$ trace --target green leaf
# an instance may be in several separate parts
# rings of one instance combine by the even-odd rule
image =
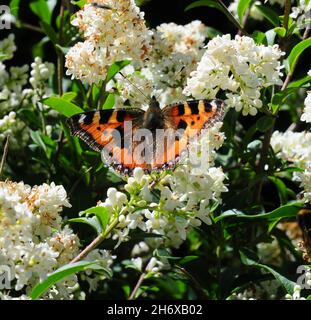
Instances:
[[[34,131],[30,130],[30,135],[35,144],[38,145],[46,154],[47,149],[46,146],[43,141],[40,135],[39,131]]]
[[[241,23],[243,23],[243,18],[246,11],[249,7],[252,1],[253,0],[239,0],[237,10],[238,15]]]
[[[95,214],[99,221],[103,232],[106,228],[109,222],[110,216],[108,209],[102,206],[94,206],[96,207],[92,207],[82,212],[81,214],[87,214],[85,215],[91,214]]]
[[[279,25],[279,17],[277,13],[273,10],[263,5],[259,5],[255,4],[256,7],[261,13],[274,27],[278,27]]]
[[[186,7],[185,11],[191,10],[191,9],[199,7],[206,6],[217,9],[218,10],[225,14],[228,19],[238,28],[241,29],[242,27],[240,24],[224,5],[222,5],[219,1],[215,0],[201,0],[193,3]]]
[[[278,194],[279,194],[280,201],[282,205],[287,202],[287,188],[284,182],[280,179],[276,177],[271,176],[267,178],[274,183],[278,190]]]
[[[34,14],[35,13],[40,19],[40,20],[48,24],[52,23],[51,22],[51,13],[47,3],[45,0],[33,0],[30,4],[30,8]]]
[[[103,105],[102,109],[112,109],[115,103],[115,97],[113,93],[109,93]]]
[[[68,47],[60,46],[59,44],[55,44],[55,47],[64,55],[66,55],[69,51],[70,48]]]
[[[82,223],[86,224],[90,226],[96,231],[98,235],[102,233],[102,229],[97,217],[95,216],[90,218],[86,217],[82,217],[70,219],[69,218],[68,222],[73,223]]]
[[[62,100],[63,99],[70,102],[77,96],[77,92],[71,91],[67,91],[69,92],[65,92],[62,96]]]
[[[286,29],[283,27],[277,27],[275,28],[274,29],[274,30],[278,36],[282,38],[285,37],[286,33]]]
[[[79,261],[81,262],[71,263],[73,264],[68,264],[58,269],[47,277],[44,281],[36,285],[33,289],[30,295],[31,299],[34,300],[38,299],[41,295],[42,295],[52,286],[61,280],[75,273],[89,269],[97,270],[100,269],[105,269],[99,266],[97,261],[90,262],[88,261]]]
[[[20,0],[11,0],[10,3],[10,10],[12,15],[18,19],[20,3]]]
[[[210,40],[211,39],[219,35],[220,37],[222,34],[222,33],[216,29],[211,27],[206,27],[206,30],[207,36]]]
[[[62,95],[62,99],[63,99],[70,102],[77,96],[77,92],[72,91],[68,91],[70,92],[67,92]]]
[[[50,97],[42,100],[42,104],[43,103],[67,117],[70,117],[76,114],[84,112],[83,111],[83,109],[82,109],[76,105],[62,98],[56,96],[52,96]]]
[[[194,261],[200,258],[197,256],[186,256],[182,258],[178,261],[178,264],[183,265],[184,265],[192,261]]]
[[[201,1],[196,1],[186,7],[185,11],[191,10],[191,9],[199,7],[206,6],[210,7],[215,8],[223,12],[224,12],[223,8],[217,1],[211,0],[199,0]]]
[[[40,21],[40,24],[44,32],[54,45],[56,45],[57,41],[57,35],[55,31],[52,26],[44,21]]]
[[[80,0],[76,1],[72,0],[71,2],[72,4],[80,7],[81,9],[87,2],[87,0]]]
[[[260,118],[259,118],[256,124],[256,127],[259,131],[264,132],[268,131],[273,125],[275,120],[274,119],[273,117],[269,116],[264,116]]]
[[[271,103],[269,103],[269,106],[272,110],[274,114],[278,111],[281,106],[285,104],[288,98],[295,92],[296,88],[286,88],[286,89],[275,94],[272,98]]]
[[[234,217],[238,219],[247,219],[251,220],[264,219],[269,221],[271,220],[283,218],[296,217],[297,214],[303,203],[299,202],[293,202],[280,207],[270,212],[253,215],[247,215],[242,212],[238,210],[234,209],[229,210],[223,213],[219,216],[214,219],[215,223],[216,222],[220,221],[229,217]]]
[[[311,80],[311,76],[304,76],[306,77],[290,82],[290,83],[287,88],[299,88],[305,85],[310,85]]]
[[[263,44],[265,39],[266,39],[266,36],[264,32],[258,31],[254,31],[252,35],[252,37],[257,44]]]
[[[267,271],[271,273],[275,278],[277,280],[281,283],[287,292],[288,293],[292,295],[294,291],[294,288],[296,284],[292,281],[288,279],[270,267],[269,266],[257,263],[252,257],[249,257],[249,252],[245,250],[239,250],[242,263],[248,266],[251,266],[266,270]]]
[[[292,49],[290,54],[288,58],[289,66],[289,73],[292,74],[296,65],[297,61],[299,57],[303,52],[305,50],[309,47],[311,46],[311,38],[307,38],[309,39],[304,40],[299,43]]]
[[[108,70],[106,79],[106,83],[108,82],[119,72],[126,66],[130,64],[132,62],[129,60],[125,60],[121,61],[118,61],[111,65]]]

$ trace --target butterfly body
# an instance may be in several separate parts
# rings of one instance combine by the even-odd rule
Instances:
[[[192,100],[181,103],[169,105],[161,109],[157,100],[153,97],[146,111],[134,108],[91,111],[75,115],[67,120],[72,134],[79,137],[93,149],[102,153],[102,159],[116,170],[126,175],[131,174],[135,167],[140,167],[147,172],[154,170],[161,170],[165,168],[173,168],[178,161],[182,152],[187,149],[188,145],[195,134],[211,126],[216,122],[222,120],[224,113],[224,102],[220,100]]]

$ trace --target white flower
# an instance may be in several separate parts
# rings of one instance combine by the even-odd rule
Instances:
[[[294,172],[293,177],[294,181],[300,182],[300,186],[303,190],[303,202],[311,201],[311,132],[293,132],[289,131],[282,133],[275,131],[272,136],[271,145],[278,157],[284,160],[291,162],[295,165],[300,167],[305,170],[302,172]]]
[[[281,159],[295,163],[296,165],[304,167],[308,161],[311,161],[311,132],[294,132],[288,131],[284,133],[278,132],[280,131],[275,131],[272,136],[271,142],[271,146]]]
[[[293,295],[287,294],[285,297],[286,300],[307,300],[303,297],[301,297],[301,292],[302,288],[298,285],[295,285],[294,290],[294,291]]]
[[[11,33],[7,38],[1,41],[0,42],[0,53],[4,55],[4,59],[3,60],[11,59],[13,56],[13,54],[16,50],[17,49],[14,42],[15,38],[14,34]]]
[[[279,60],[283,54],[277,45],[271,46],[257,45],[252,38],[236,36],[233,40],[230,35],[225,35],[216,37],[208,43],[207,49],[197,67],[196,71],[192,72],[187,81],[187,85],[184,90],[184,94],[191,95],[196,98],[215,98],[220,90],[226,91],[227,98],[226,102],[228,106],[236,108],[237,112],[242,110],[243,115],[251,114],[255,115],[262,106],[260,98],[260,89],[276,84],[280,85],[282,82],[280,78],[283,74],[280,72],[281,66]]]
[[[305,101],[304,100],[305,107],[304,111],[301,117],[301,121],[304,121],[310,123],[311,121],[311,92],[308,92]]]
[[[86,261],[96,261],[99,265],[100,266],[106,269],[107,271],[112,272],[112,271],[111,267],[116,256],[112,255],[111,254],[109,250],[94,249],[83,259]],[[98,274],[91,270],[86,270],[84,274],[81,275],[81,278],[86,280],[88,282],[89,286],[89,292],[94,291],[98,288],[99,282],[105,280],[107,275],[103,274]]]
[[[95,3],[107,5],[112,9],[105,9],[94,6],[92,3],[87,4],[76,14],[76,18],[72,22],[73,25],[77,26],[85,38],[85,42],[80,42],[70,49],[66,56],[66,60],[67,74],[88,83],[97,83],[101,80],[105,79],[108,67],[117,61],[128,59],[139,62],[145,60],[149,51],[148,36],[148,31],[145,25],[143,14],[135,4],[134,0],[99,0]]]
[[[294,172],[293,177],[293,181],[295,181],[300,182],[300,186],[304,191],[303,196],[303,200],[306,202],[311,202],[311,161],[310,161],[306,163],[306,169],[302,172]]]
[[[131,260],[134,266],[138,271],[142,271],[142,258],[140,257],[136,257],[138,258],[132,258]]]
[[[120,208],[127,202],[127,196],[123,193],[118,191],[114,188],[109,188],[107,191],[107,197],[105,201],[105,202],[99,204],[100,206],[104,206],[112,212],[119,212]]]
[[[298,1],[298,5],[297,7],[293,6],[291,9],[292,11],[290,15],[290,17],[297,21],[297,26],[302,29],[306,28],[310,23],[311,2],[307,0],[300,0]]]
[[[57,186],[54,184],[31,187],[22,183],[0,182],[0,265],[5,265],[11,268],[14,286],[15,296],[17,291],[21,290],[29,292],[34,285],[43,280],[51,273],[61,266],[69,262],[78,251],[79,241],[77,237],[67,225],[64,229],[61,229],[62,220],[60,214],[64,206],[69,206],[66,193],[62,186]],[[59,291],[59,298],[65,297],[70,298],[67,284],[63,284],[58,287]],[[2,298],[7,298],[5,290]],[[18,299],[23,299],[22,294]]]
[[[135,245],[134,246],[132,250],[132,256],[137,256],[143,254],[141,253],[145,253],[149,251],[149,248],[147,244],[145,243],[147,242],[142,241],[137,244]]]
[[[195,20],[188,24],[184,25],[178,25],[174,23],[164,23],[157,27],[153,32],[151,43],[152,49],[150,54],[150,58],[142,72],[153,85],[155,89],[153,94],[158,97],[161,105],[166,105],[170,103],[182,101],[186,98],[182,91],[186,83],[186,80],[190,73],[194,70],[204,51],[203,47],[207,35],[206,31],[206,27],[201,21]]]
[[[31,65],[32,70],[31,70],[30,74],[31,76],[29,80],[30,83],[35,90],[42,89],[40,88],[45,85],[41,84],[43,83],[51,77],[54,72],[54,66],[52,63],[46,62],[42,62],[42,60],[40,57],[36,57]]]

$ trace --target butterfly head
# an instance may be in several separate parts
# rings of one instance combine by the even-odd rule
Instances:
[[[153,111],[154,109],[154,111],[158,111],[161,110],[160,105],[155,96],[152,96],[152,97],[149,104],[149,109]]]
[[[146,112],[144,116],[144,120],[143,127],[152,130],[163,128],[164,120],[161,109],[159,103],[155,97],[153,96],[150,101],[148,110]]]

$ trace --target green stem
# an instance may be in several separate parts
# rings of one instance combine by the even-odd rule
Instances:
[[[286,30],[286,35],[288,31],[288,26],[289,18],[291,7],[291,0],[286,0],[285,3],[284,16],[283,25]]]
[[[106,97],[106,84],[107,84],[106,80],[104,80],[101,87],[99,95],[98,105],[98,109],[101,109],[105,101]]]
[[[60,49],[56,49],[57,53],[57,69],[58,89],[58,94],[61,96],[63,93],[63,83],[62,85],[63,79],[63,65],[64,63],[63,58],[63,54]],[[63,42],[63,37],[64,17],[64,13],[65,9],[64,5],[64,1],[63,0],[61,1],[60,14],[60,20],[59,37],[58,41],[60,46],[62,46]]]
[[[40,27],[29,24],[24,22],[20,22],[20,27],[26,29],[40,33],[44,34],[44,32]]]
[[[79,261],[86,257],[89,253],[100,245],[116,226],[119,222],[119,220],[117,216],[102,234],[98,235],[84,250],[80,252],[80,254],[75,257],[70,263],[74,263]]]
[[[10,136],[8,135],[6,138],[6,140],[4,148],[2,157],[0,165],[0,175],[1,177],[2,173],[4,166],[7,156],[9,147],[9,140]]]
[[[144,281],[147,274],[144,271],[139,278],[129,298],[127,299],[130,300],[134,300],[136,297],[137,292],[143,282]]]

